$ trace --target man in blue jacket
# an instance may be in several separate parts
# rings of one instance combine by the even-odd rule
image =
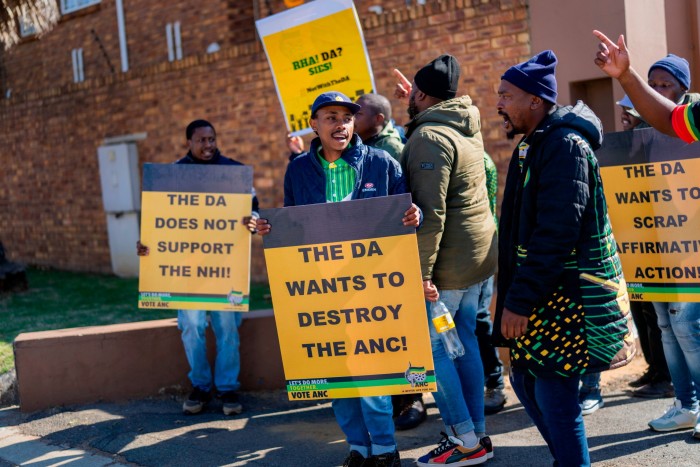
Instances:
[[[494,335],[502,333],[501,345],[510,347],[512,385],[520,401],[547,443],[557,465],[590,466],[589,453],[578,394],[581,374],[610,368],[618,354],[622,354],[622,365],[632,357],[625,345],[629,304],[616,245],[609,222],[599,167],[594,152],[602,143],[602,129],[599,119],[581,101],[573,107],[557,107],[556,57],[550,49],[506,70],[499,85],[497,109],[508,137],[524,135],[514,151],[508,171],[499,227],[499,258],[498,291]]]
[[[364,145],[361,140],[354,132],[354,114],[361,108],[340,92],[331,91],[318,95],[313,104],[309,125],[318,136],[311,142],[309,151],[293,159],[288,165],[284,182],[284,207],[360,199],[407,193],[406,181],[399,164],[385,151]],[[400,458],[394,437],[393,410],[390,396],[335,399],[332,404],[337,421],[346,436],[350,450],[343,465],[349,467],[368,465],[379,467],[400,467]],[[418,227],[422,215],[414,203],[404,214],[403,225]],[[258,219],[257,226],[260,235],[267,235],[272,227],[266,219]]]

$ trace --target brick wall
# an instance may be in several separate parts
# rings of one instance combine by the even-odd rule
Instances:
[[[216,125],[222,152],[255,167],[255,184],[263,208],[282,205],[282,180],[286,166],[285,127],[266,58],[254,35],[252,2],[221,1],[179,2],[166,8],[152,9],[153,2],[126,2],[130,72],[120,74],[119,51],[113,0],[104,0],[97,9],[63,20],[53,32],[38,40],[29,40],[0,57],[3,96],[11,88],[11,98],[0,98],[0,131],[2,179],[0,186],[0,237],[11,260],[72,270],[110,272],[105,214],[102,207],[96,149],[106,137],[145,132],[149,136],[137,144],[141,162],[169,162],[183,154],[184,125],[194,118],[206,118]],[[504,139],[500,119],[495,113],[496,91],[502,72],[509,66],[530,56],[527,8],[522,0],[456,0],[430,1],[424,6],[406,7],[402,0],[381,1],[356,1],[375,75],[377,91],[391,98],[396,120],[406,123],[405,103],[392,98],[394,83],[391,70],[398,67],[410,77],[416,69],[444,51],[458,57],[462,66],[461,92],[470,94],[481,110],[485,143],[504,176],[513,143]],[[168,63],[165,42],[165,23],[181,20],[185,60]],[[84,47],[86,82],[73,84],[69,50]],[[266,280],[260,238],[253,241],[253,279]],[[112,75],[89,30],[97,31],[117,72]],[[220,53],[205,55],[206,46],[215,40],[222,46]],[[368,5],[382,3],[385,13],[378,15],[367,11]],[[269,2],[273,9],[282,3]]]

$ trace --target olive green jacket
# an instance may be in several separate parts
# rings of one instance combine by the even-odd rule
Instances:
[[[404,146],[400,135],[392,123],[388,121],[381,132],[366,141],[363,141],[365,145],[375,147],[375,148],[384,150],[390,154],[394,159],[399,160]]]
[[[423,280],[431,279],[440,290],[463,289],[482,281],[493,275],[497,265],[497,238],[495,222],[489,207],[484,162],[484,150],[480,127],[479,110],[472,104],[469,96],[462,96],[439,103],[420,113],[407,126],[408,141],[402,153],[401,163],[409,185],[413,200],[423,211],[424,220],[417,233]]]

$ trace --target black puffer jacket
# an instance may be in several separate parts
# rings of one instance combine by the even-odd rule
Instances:
[[[618,352],[624,351],[623,364],[634,355],[624,344],[632,339],[628,332],[629,306],[622,270],[609,220],[598,163],[593,151],[603,142],[600,120],[580,101],[576,107],[556,107],[523,142],[530,145],[525,151],[516,147],[509,167],[500,221],[498,295],[494,336],[498,345],[511,347],[511,365],[538,373],[555,373],[565,376],[607,369]],[[509,341],[504,340],[499,332],[503,307],[530,319],[524,337]],[[526,153],[521,169],[518,161]]]

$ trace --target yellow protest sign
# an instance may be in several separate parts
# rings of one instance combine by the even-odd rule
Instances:
[[[272,227],[271,233],[264,238],[265,255],[289,399],[340,398],[435,391],[436,387],[415,230],[402,225],[401,219],[410,202],[410,194],[336,203],[319,204],[262,211],[261,216],[268,219]]]
[[[157,308],[226,311],[249,311],[250,233],[243,223],[243,217],[251,215],[252,167],[226,165],[206,166],[183,164],[144,164],[141,227],[141,243],[149,247],[150,253],[140,259],[139,308]]]
[[[668,302],[700,302],[700,221],[700,185],[697,174],[700,170],[700,144],[689,145],[678,139],[666,136],[652,129],[605,134],[603,147],[596,152],[599,159],[609,213],[621,260],[629,294],[632,300]]]
[[[332,90],[342,92],[354,100],[361,95],[373,91],[374,85],[370,62],[358,17],[352,0],[334,0],[336,1],[312,2],[257,21],[256,26],[264,47],[273,76],[279,98],[287,124],[288,131],[298,135],[311,132],[308,123],[311,105],[319,93]]]

